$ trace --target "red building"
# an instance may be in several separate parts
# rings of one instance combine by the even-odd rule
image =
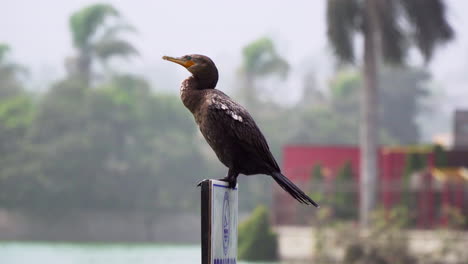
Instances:
[[[467,188],[468,178],[468,170],[464,170],[463,167],[468,168],[468,151],[451,151],[445,152],[447,168],[434,168],[434,154],[431,148],[409,148],[381,147],[378,160],[380,169],[379,186],[379,203],[386,208],[391,208],[399,203],[402,193],[402,182],[408,153],[419,153],[425,159],[426,169],[411,177],[411,189],[416,196],[417,204],[416,218],[419,227],[430,227],[445,221],[443,215],[438,208],[447,205],[458,208],[464,212],[468,213],[468,192]],[[289,178],[307,191],[311,189],[311,176],[314,166],[320,165],[326,182],[331,186],[339,170],[346,163],[351,164],[355,191],[359,192],[359,148],[351,146],[289,145],[283,148],[283,171]],[[275,211],[275,223],[281,225],[306,223],[300,206],[283,192],[276,188],[274,193]],[[333,195],[331,191],[328,195]],[[442,173],[445,178],[441,177]]]

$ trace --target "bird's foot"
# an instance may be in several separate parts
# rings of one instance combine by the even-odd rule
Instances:
[[[237,181],[230,181],[229,184],[229,188],[234,189],[235,189],[237,185]]]
[[[226,177],[218,180],[223,181],[228,183],[228,187],[231,189],[235,189],[235,188],[237,184],[237,179],[235,178]]]
[[[232,189],[234,189],[236,187],[237,183],[237,179],[233,178],[235,179],[233,180],[227,177],[225,178],[217,179],[217,180],[226,182],[228,183],[228,187]],[[201,186],[203,182],[209,181],[211,179],[203,179],[203,180],[197,183],[197,187],[199,187]]]
[[[203,179],[202,181],[198,182],[197,187],[200,187],[201,186],[203,182],[209,181],[209,179]]]

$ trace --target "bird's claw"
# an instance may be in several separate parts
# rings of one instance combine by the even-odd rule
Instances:
[[[235,177],[233,181],[231,178],[227,177],[225,178],[224,178],[218,180],[226,182],[228,183],[228,187],[231,189],[235,189],[237,184],[237,179],[236,181]]]

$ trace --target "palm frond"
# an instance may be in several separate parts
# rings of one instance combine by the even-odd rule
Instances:
[[[327,5],[327,33],[330,44],[331,44],[335,54],[343,61],[348,62],[354,62],[354,46],[353,39],[354,33],[360,29],[360,20],[362,10],[360,7],[358,0],[328,0]]]
[[[287,74],[289,69],[289,65],[286,60],[279,56],[275,49],[273,42],[270,38],[264,37],[253,42],[248,45],[243,49],[244,63],[244,67],[246,71],[260,76],[274,73],[278,73],[283,79]]]
[[[115,56],[126,57],[139,54],[135,47],[128,42],[124,40],[111,38],[105,38],[100,41],[94,44],[93,49],[97,56],[100,60],[105,61]]]
[[[288,73],[290,68],[288,62],[283,59],[277,55],[270,59],[271,60],[264,61],[262,66],[257,70],[257,74],[260,75],[267,75],[273,73],[278,73],[281,78],[285,78],[286,77]]]
[[[76,47],[82,48],[89,44],[88,42],[93,35],[106,18],[114,16],[115,17],[119,16],[118,12],[112,5],[106,4],[96,4],[87,7],[78,11],[71,16],[70,21],[70,28],[73,36],[73,40]]]
[[[118,25],[109,26],[109,27],[105,29],[104,33],[102,34],[102,38],[114,38],[120,33],[124,32],[128,32],[132,33],[136,32],[136,28],[129,24],[116,24]]]
[[[400,8],[395,1],[392,0],[388,1],[377,1],[377,8],[379,23],[378,23],[380,28],[379,30],[381,41],[382,55],[385,60],[386,61],[391,63],[400,64],[402,63],[406,55],[406,37],[403,32],[403,31],[398,22],[399,14],[397,8]]]
[[[243,48],[244,66],[247,72],[254,72],[260,67],[258,66],[264,58],[266,54],[271,54],[273,50],[273,43],[271,39],[266,37],[263,37],[252,42],[248,45]]]
[[[431,59],[434,50],[436,45],[445,43],[453,38],[455,34],[452,28],[449,24],[446,17],[446,6],[442,0],[400,0],[402,6],[410,23],[413,27],[413,36],[419,49],[427,61]]]

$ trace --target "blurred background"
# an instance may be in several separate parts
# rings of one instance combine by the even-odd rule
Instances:
[[[54,0],[32,1],[3,1],[0,19],[0,263],[198,263],[200,258],[199,190],[195,184],[205,178],[221,178],[227,173],[199,132],[191,115],[179,100],[179,85],[189,74],[185,69],[161,60],[162,55],[204,54],[212,58],[221,73],[218,88],[246,107],[262,129],[284,173],[322,205],[320,209],[303,207],[276,187],[268,177],[240,177],[239,209],[240,213],[239,256],[245,261],[290,261],[324,263],[468,263],[468,256],[462,245],[468,245],[468,61],[467,2],[454,0],[384,0],[262,1],[118,1]]]

